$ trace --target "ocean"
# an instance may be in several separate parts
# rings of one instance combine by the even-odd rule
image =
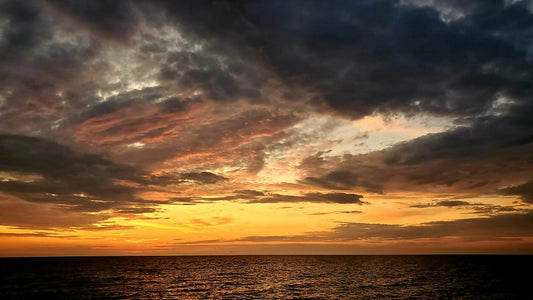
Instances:
[[[0,258],[0,298],[5,299],[533,299],[531,275],[533,256],[487,255],[370,256],[207,256],[121,257],[63,257],[41,258]]]

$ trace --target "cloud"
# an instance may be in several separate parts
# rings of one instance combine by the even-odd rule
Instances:
[[[420,205],[412,205],[411,207],[419,208],[423,208],[439,206],[446,207],[457,207],[474,205],[466,201],[456,200],[442,200],[444,201],[439,201],[434,204]]]
[[[533,181],[529,181],[527,182],[519,185],[507,187],[500,190],[501,194],[506,195],[516,195],[521,196],[522,200],[527,203],[533,203]]]
[[[349,171],[345,170],[336,170],[319,177],[306,177],[303,182],[309,184],[317,186],[328,189],[337,190],[349,190],[353,189],[357,187],[361,187],[367,190],[365,191],[382,194],[382,188],[380,184],[363,179],[359,179],[359,175]]]
[[[358,194],[338,193],[307,193],[301,196],[297,196],[276,194],[271,194],[265,197],[258,197],[254,199],[249,200],[248,203],[285,203],[298,202],[321,203],[351,204],[357,204],[361,205],[365,203],[360,200],[364,197]]]
[[[362,205],[367,203],[361,200],[363,196],[358,194],[340,193],[306,193],[302,195],[291,195],[272,193],[264,193],[259,191],[246,190],[242,191],[237,191],[232,195],[216,197],[180,197],[172,198],[173,201],[192,204],[203,203],[212,203],[218,201],[241,201],[248,204],[273,203],[301,203],[305,202],[312,203],[352,204]]]
[[[203,53],[187,54],[176,53],[161,73],[163,77],[177,80],[182,87],[204,90],[208,97],[222,101],[244,98],[262,99],[263,82],[254,70],[259,65],[266,66],[287,83],[306,87],[316,95],[312,103],[320,103],[319,98],[339,113],[359,117],[377,112],[427,113],[454,116],[470,116],[482,113],[500,93],[522,100],[530,91],[526,83],[531,76],[532,66],[529,59],[527,38],[532,22],[527,4],[520,2],[509,4],[504,1],[461,3],[455,1],[431,2],[409,1],[339,1],[334,4],[303,1],[288,3],[281,1],[242,3],[200,1],[194,4],[162,1],[138,4],[147,15],[165,10],[166,22],[179,24],[185,36],[198,38],[208,44]],[[261,64],[253,55],[261,54]],[[455,20],[450,24],[443,17]]]
[[[531,64],[528,58],[527,45],[517,45],[514,40],[526,37],[531,23],[530,12],[521,2],[506,7],[502,1],[493,5],[482,5],[483,9],[451,24],[442,21],[437,13],[430,9],[405,5],[401,6],[394,1],[340,1],[333,5],[315,2],[286,3],[278,1],[274,3],[253,3],[249,9],[251,13],[247,15],[263,34],[273,38],[263,43],[262,48],[269,61],[281,75],[291,80],[310,85],[320,93],[329,105],[342,113],[358,117],[364,116],[376,111],[399,111],[407,113],[421,112],[456,116],[481,114],[499,92],[516,96],[524,94],[528,89],[524,83],[531,74]],[[506,26],[517,20],[524,20],[520,25]],[[490,18],[490,26],[486,26],[486,19]],[[498,37],[493,32],[501,32]]]
[[[307,93],[303,102],[322,109],[324,103],[337,112],[359,118],[376,112],[416,114],[425,113],[467,118],[484,113],[499,96],[508,96],[523,104],[531,90],[527,84],[532,74],[532,65],[529,58],[528,29],[531,25],[530,11],[523,1],[510,4],[504,1],[460,3],[456,1],[429,2],[411,1],[339,1],[333,4],[303,1],[287,3],[281,1],[246,3],[200,1],[194,4],[168,1],[147,2],[115,1],[73,1],[51,0],[42,5],[5,1],[5,13],[10,19],[7,45],[13,49],[8,52],[27,58],[35,56],[31,49],[43,56],[46,52],[39,48],[52,40],[57,56],[47,55],[42,65],[30,59],[25,65],[26,69],[55,75],[42,86],[49,86],[51,102],[61,103],[55,92],[99,98],[98,93],[110,89],[111,84],[81,76],[86,70],[93,74],[97,65],[85,62],[95,57],[106,66],[95,73],[110,72],[111,63],[102,58],[114,47],[109,41],[129,42],[128,56],[135,56],[133,65],[140,65],[133,75],[142,78],[148,67],[154,85],[166,88],[165,97],[187,99],[195,92],[212,101],[233,102],[245,99],[253,103],[264,103],[276,98],[286,98],[285,106],[297,101],[290,95],[304,89]],[[72,41],[57,38],[57,32],[66,28],[72,33],[85,33],[84,39]],[[443,22],[441,14],[447,11],[463,16],[451,23]],[[83,109],[74,103],[69,103],[72,109]],[[32,79],[44,80],[45,76],[36,76]],[[58,64],[44,63],[52,59]],[[181,31],[167,29],[173,27]]]
[[[50,0],[42,2],[5,0],[0,3],[0,188],[6,210],[0,222],[14,226],[67,226],[87,228],[111,216],[160,212],[158,204],[192,204],[231,201],[242,203],[298,203],[365,204],[362,193],[382,194],[421,191],[432,193],[450,192],[472,196],[503,195],[521,197],[526,204],[532,204],[531,177],[533,142],[533,106],[531,102],[533,71],[531,1],[443,1],[395,0],[317,2],[313,1],[84,1]],[[374,152],[361,154],[335,154],[334,145],[340,137],[328,136],[335,124],[314,124],[317,115],[344,119],[346,124],[366,116],[392,116],[400,114],[407,118],[419,115],[443,117],[451,123],[447,131],[431,134]],[[431,205],[469,210],[488,215],[505,215],[520,209],[462,201],[464,197],[435,202]],[[296,178],[291,184],[306,189],[293,194],[242,183],[255,180],[271,171],[274,179]],[[436,224],[405,228],[394,225],[368,225],[378,233],[413,236],[424,235],[425,227],[442,230],[456,225]],[[171,194],[159,200],[144,199],[140,193],[157,191]],[[42,217],[24,221],[16,209],[43,213]],[[290,175],[276,173],[275,165],[299,167]],[[284,154],[297,148],[304,149],[293,156],[307,156],[297,163]],[[175,197],[180,184],[189,188],[184,197]],[[218,197],[194,196],[216,193],[215,188],[225,186]],[[360,231],[359,225],[346,225],[344,230]],[[361,140],[370,136],[361,132]]]
[[[468,214],[474,214],[484,216],[493,216],[501,214],[505,214],[510,212],[519,213],[523,213],[528,212],[528,208],[521,205],[501,205],[481,203],[471,203],[466,201],[456,200],[445,200],[432,203],[424,204],[418,204],[412,205],[409,207],[418,208],[427,208],[442,207],[453,208],[458,210],[469,211]]]
[[[446,200],[444,201],[440,201],[436,203],[436,205],[448,207],[452,207],[459,206],[469,205],[469,203],[465,201],[455,200]]]
[[[518,185],[530,179],[529,170],[533,164],[530,154],[533,148],[530,138],[533,133],[531,129],[531,119],[526,116],[533,111],[530,104],[514,104],[503,115],[479,117],[469,126],[461,126],[443,132],[430,134],[394,145],[379,151],[355,155],[345,155],[341,157],[322,157],[321,168],[316,168],[316,164],[304,163],[310,159],[316,159],[315,155],[303,160],[300,166],[306,174],[302,183],[329,189],[362,190],[384,194],[402,191],[415,191],[426,190],[430,192],[434,189],[436,193],[448,191],[473,195],[493,195],[502,193],[500,189],[514,185]],[[511,196],[511,189],[503,192]],[[517,191],[516,195],[522,195]]]
[[[44,39],[48,38],[50,33],[48,28],[41,26],[44,21],[39,11],[39,7],[32,3],[13,1],[2,1],[1,6],[2,17],[8,22],[2,25],[2,42],[1,47],[3,54],[3,60],[7,60],[22,56],[29,53],[27,52],[37,45]]]
[[[417,0],[401,0],[400,3],[404,5],[410,5],[418,7],[430,7],[438,12],[442,20],[446,22],[455,21],[459,20],[481,9],[484,5],[483,1],[472,1],[464,2],[466,1],[449,0],[439,1],[429,0],[425,1]],[[486,5],[490,6],[491,4]]]
[[[67,211],[49,203],[37,203],[22,200],[12,196],[0,193],[0,225],[26,229],[34,229],[65,230],[71,228],[76,228],[93,229],[94,225],[104,221],[111,216],[106,214],[98,215],[75,211]]]
[[[112,40],[124,41],[131,37],[136,30],[137,20],[138,15],[129,1],[117,0],[119,1],[81,1],[59,0],[47,0],[46,3],[56,10],[63,16],[82,28],[87,29],[95,36]]]
[[[325,212],[312,213],[309,215],[322,215],[339,214],[358,214],[363,212],[361,211],[357,211],[351,210],[353,211],[343,211]]]
[[[269,109],[247,109],[242,112],[241,104],[225,104],[223,109],[214,104],[218,112],[211,115],[212,109],[207,105],[193,116],[198,118],[191,122],[192,116],[188,115],[181,118],[169,116],[155,117],[157,121],[153,122],[151,116],[135,120],[143,127],[168,124],[173,130],[169,130],[169,134],[160,134],[158,139],[152,138],[144,140],[149,146],[116,153],[117,160],[125,160],[152,169],[171,169],[178,168],[183,170],[206,169],[214,170],[228,166],[255,174],[263,168],[265,156],[264,152],[268,150],[266,146],[273,140],[279,138],[277,134],[291,127],[301,118],[297,115]],[[125,143],[130,143],[134,140],[121,140],[117,137],[122,148]],[[129,126],[111,125],[127,131]],[[134,128],[130,135],[139,136],[139,132]]]
[[[79,236],[69,235],[68,236],[62,235],[58,235],[57,233],[39,232],[34,232],[32,233],[0,233],[0,236],[7,237],[38,237],[59,238],[75,238]]]
[[[227,180],[227,178],[208,172],[191,172],[189,173],[184,173],[180,175],[180,178],[184,180],[191,180],[204,184],[212,184]]]
[[[468,240],[486,240],[490,241],[501,238],[533,237],[533,232],[529,226],[533,219],[533,213],[529,212],[517,214],[507,214],[489,217],[464,219],[449,221],[430,222],[417,225],[403,225],[360,223],[343,223],[329,231],[323,231],[311,232],[300,235],[274,236],[249,236],[237,239],[208,241],[196,241],[197,244],[204,244],[226,242],[296,242],[300,243],[315,242],[343,242],[373,239],[382,239],[392,241],[413,241],[419,239],[427,239],[449,237],[456,237]]]
[[[408,239],[435,238],[451,236],[464,237],[474,237],[491,239],[497,237],[511,237],[532,236],[533,233],[527,224],[532,221],[533,214],[529,212],[524,214],[507,214],[495,216],[488,218],[480,218],[464,219],[452,221],[444,221],[432,222],[414,226],[409,226],[378,224],[348,223],[341,225],[335,229],[332,236],[338,239],[355,239],[374,238],[397,239]]]
[[[124,214],[139,214],[156,212],[156,205],[166,203],[165,200],[153,200],[141,198],[138,194],[164,185],[181,183],[170,178],[163,179],[154,177],[146,171],[129,166],[117,164],[98,155],[78,152],[57,143],[34,137],[0,134],[0,191],[33,203],[46,205],[53,204],[55,209],[59,210],[82,213],[111,211]],[[184,173],[183,179],[192,180],[202,184],[214,183],[225,178],[208,172]],[[104,219],[111,215],[101,214]],[[102,218],[95,215],[98,220]]]

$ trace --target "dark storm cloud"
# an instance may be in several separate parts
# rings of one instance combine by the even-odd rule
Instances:
[[[494,116],[480,117],[468,127],[461,127],[442,133],[425,136],[394,147],[387,155],[386,161],[390,164],[415,164],[421,162],[444,158],[457,159],[483,156],[499,150],[510,151],[515,147],[526,146],[531,143],[533,135],[533,122],[530,116],[533,111],[533,104],[527,104],[512,106],[504,116]]]
[[[149,20],[147,26],[160,27],[164,25],[179,26],[188,37],[205,43],[203,51],[169,51],[165,45],[142,48],[149,53],[167,53],[161,65],[161,81],[169,80],[184,89],[203,91],[209,99],[224,101],[248,99],[261,102],[263,82],[274,74],[291,83],[308,87],[334,109],[344,114],[361,117],[376,111],[415,113],[423,112],[460,117],[468,119],[485,112],[497,97],[503,95],[525,102],[531,91],[532,64],[530,51],[533,20],[526,0],[510,4],[503,1],[473,1],[467,5],[452,1],[422,5],[419,1],[262,1],[241,2],[221,1],[75,1],[51,0],[46,2],[61,14],[56,18],[67,17],[93,33],[119,40],[129,38],[138,31],[140,19]],[[6,11],[10,18],[19,20],[20,26],[9,26],[8,44],[26,49],[45,37],[43,24],[38,21],[45,12],[38,5],[7,2],[9,7]],[[446,23],[439,15],[446,10],[460,13],[463,17]],[[257,65],[265,65],[275,73],[269,75],[256,69]]]
[[[500,187],[530,180],[533,163],[531,136],[533,136],[533,123],[530,117],[533,112],[533,105],[525,103],[512,105],[499,115],[480,116],[468,126],[461,126],[439,133],[430,134],[394,145],[381,151],[358,155],[348,155],[343,157],[343,162],[330,169],[317,169],[303,161],[301,167],[308,170],[304,183],[330,189],[363,189],[370,192],[385,193],[397,190],[419,190],[423,186],[437,186],[455,191],[483,194],[498,194]],[[316,160],[316,155],[308,158]],[[518,192],[514,195],[527,195]]]
[[[484,112],[498,94],[505,94],[522,99],[531,91],[532,65],[529,52],[530,43],[518,43],[530,39],[533,20],[526,4],[521,2],[506,6],[503,1],[480,1],[479,9],[474,9],[463,19],[448,23],[442,22],[437,11],[431,8],[399,5],[397,1],[336,1],[332,2],[310,1],[267,1],[251,2],[245,9],[245,17],[258,29],[245,31],[251,37],[257,37],[261,42],[259,46],[277,72],[289,80],[309,85],[320,92],[327,103],[335,109],[359,117],[378,111],[423,112],[459,116],[470,116]],[[222,18],[218,18],[221,27],[235,25]]]
[[[0,181],[0,190],[32,202],[51,203],[63,205],[74,211],[99,211],[116,208],[127,207],[133,204],[142,206],[144,201],[134,196],[138,188],[117,183],[121,181],[142,185],[148,184],[145,173],[132,167],[118,165],[97,155],[79,153],[56,143],[38,138],[14,135],[0,135],[0,170],[6,172],[16,172],[24,174],[36,174],[42,178],[28,181],[12,180],[8,179]]]
[[[350,189],[356,187],[358,183],[358,176],[348,171],[333,171],[319,178],[313,177],[308,177],[304,180],[311,184],[330,189]]]
[[[45,225],[58,226],[69,224],[83,223],[85,228],[89,228],[85,222],[106,220],[111,215],[104,215],[91,217],[82,213],[112,210],[116,213],[131,214],[153,213],[158,210],[154,207],[168,202],[148,200],[137,197],[139,192],[152,190],[154,185],[160,185],[180,183],[180,181],[161,180],[135,168],[114,163],[99,156],[77,152],[56,143],[37,138],[13,135],[0,135],[0,171],[7,175],[2,175],[0,179],[0,191],[30,202],[46,205],[53,204],[56,208],[37,207],[29,206],[32,210],[39,209],[50,212],[58,222],[54,223],[49,218],[42,221],[35,220],[15,223],[17,227]],[[215,174],[207,173],[185,174],[187,178],[205,184],[219,178]],[[21,202],[13,204],[3,203],[10,207],[0,222],[6,222],[13,225],[12,213],[13,209],[25,207],[31,204]],[[58,217],[61,209],[65,209],[72,213],[81,213],[77,221],[71,217]]]
[[[152,3],[154,7],[164,7],[168,17],[178,23],[184,30],[209,42],[208,52],[223,54],[238,54],[250,59],[250,53],[256,51],[267,65],[286,82],[307,87],[313,91],[331,107],[340,113],[360,117],[376,112],[428,113],[456,117],[461,123],[484,122],[479,116],[488,113],[498,97],[509,97],[519,105],[529,101],[533,66],[530,52],[533,20],[526,1],[507,3],[503,1],[470,1],[466,3],[455,1],[383,1],[255,1],[251,2],[209,1],[182,2],[168,1]],[[207,90],[213,99],[239,98],[238,87],[244,86],[231,71],[219,69],[217,61],[199,60],[211,67],[193,69],[179,76],[171,69],[164,71],[183,84]],[[320,186],[341,189],[352,187],[354,182],[336,184],[328,178],[308,178]],[[198,58],[188,55],[179,59],[187,65],[199,65]],[[454,132],[454,138],[461,143],[459,134],[468,135],[468,130]],[[483,132],[471,132],[483,139]],[[480,148],[496,141],[486,141]],[[379,186],[373,186],[373,191],[379,191]],[[513,124],[507,129],[514,130]]]
[[[387,166],[378,166],[369,172],[351,171],[360,168],[358,160],[345,164],[345,168],[329,172],[324,175],[307,177],[304,182],[329,189],[349,189],[359,187],[371,191],[360,182],[362,178],[374,184],[374,191],[381,191],[380,186],[393,177],[404,176],[411,185],[433,184],[453,186],[468,180],[471,187],[484,187],[483,173],[489,173],[493,179],[515,167],[514,162],[523,161],[526,169],[530,160],[528,143],[531,139],[531,105],[519,104],[505,112],[506,116],[476,117],[488,109],[498,92],[516,97],[523,103],[529,100],[524,92],[531,88],[527,81],[531,74],[531,65],[527,46],[519,45],[516,41],[531,35],[531,15],[523,4],[512,5],[504,8],[503,1],[493,1],[488,6],[481,2],[486,18],[469,8],[469,18],[449,24],[441,23],[429,9],[411,10],[407,7],[394,12],[386,1],[354,2],[353,7],[367,5],[365,13],[378,11],[377,18],[363,24],[381,23],[375,26],[369,25],[367,31],[357,30],[356,22],[366,18],[349,18],[352,11],[346,12],[345,18],[328,18],[336,21],[327,21],[322,13],[299,14],[300,19],[287,17],[298,30],[298,35],[309,33],[307,42],[299,48],[303,60],[288,51],[286,61],[301,62],[297,67],[309,74],[310,80],[323,90],[327,101],[334,107],[366,113],[375,110],[396,109],[407,112],[416,110],[465,116],[474,120],[474,125],[419,139],[394,148],[386,153]],[[326,49],[326,41],[312,40],[310,25],[317,24],[315,28],[326,37],[336,38],[331,29],[344,23],[347,30],[339,34],[332,47]],[[329,55],[343,46],[357,48],[353,45],[363,45],[365,57],[362,61],[369,62],[369,69],[362,68],[356,59],[358,55]],[[338,58],[339,65],[354,61],[353,71],[345,67],[346,74],[336,81],[336,75],[344,70],[305,61],[309,57],[318,62],[333,62]],[[479,170],[469,166],[465,159],[489,160],[488,165]],[[507,162],[499,156],[505,156],[513,164],[508,168],[501,168],[499,164]],[[499,28],[517,17],[520,21],[512,26]],[[399,17],[386,20],[378,18],[389,13]],[[385,36],[395,33],[395,37],[371,40],[373,36]],[[373,60],[386,53],[382,63]],[[523,146],[521,150],[508,149],[507,146]],[[295,69],[286,68],[287,74],[296,74]],[[498,32],[500,38],[492,38],[491,31]],[[412,167],[395,168],[399,164],[407,164]],[[321,84],[326,77],[332,83]],[[492,193],[496,187],[492,183],[482,189],[492,186]],[[316,21],[305,23],[315,15]],[[444,160],[436,166],[430,162]],[[377,155],[368,155],[366,159],[371,160]],[[323,26],[322,20],[334,27]],[[387,41],[398,41],[388,46]],[[398,22],[389,27],[390,22]],[[368,17],[377,17],[369,13]]]
[[[79,93],[91,95],[95,87],[85,83],[87,71],[84,64],[97,55],[99,48],[90,38],[81,33],[72,31],[67,27],[62,27],[62,23],[49,15],[44,2],[32,1],[1,1],[0,18],[2,24],[0,31],[0,51],[3,55],[0,59],[0,103],[0,129],[4,132],[27,134],[29,132],[39,131],[44,134],[48,131],[55,121],[70,118],[70,114],[81,106],[85,107],[86,103],[78,101],[64,103],[59,95],[67,86]]]
[[[156,176],[130,166],[120,165],[97,155],[81,153],[59,144],[39,138],[15,135],[0,135],[0,171],[7,175],[0,175],[0,191],[34,203],[56,204],[66,208],[71,211],[86,212],[97,212],[111,209],[118,213],[129,213],[133,214],[150,213],[156,211],[155,205],[162,204],[168,202],[142,199],[137,196],[139,192],[152,190],[156,187],[192,181],[198,184],[211,184],[227,180],[227,178],[208,172],[193,172]]]
[[[45,2],[55,9],[60,13],[80,26],[87,28],[90,32],[98,36],[114,40],[127,40],[136,30],[137,21],[138,14],[134,9],[131,1],[125,1],[121,0],[113,1],[102,0],[94,1],[51,0]]]
[[[41,18],[38,8],[28,2],[12,1],[3,1],[0,5],[0,15],[6,24],[2,25],[2,36],[0,48],[3,54],[1,59],[4,61],[11,59],[16,56],[25,54],[42,40],[49,36],[50,32],[46,27],[40,26]]]
[[[464,5],[451,1],[423,5],[417,1],[336,1],[332,2],[304,1],[299,2],[265,1],[248,2],[208,1],[183,2],[179,1],[132,2],[127,1],[50,1],[46,3],[61,13],[56,18],[67,17],[94,33],[116,39],[127,39],[138,31],[139,15],[154,22],[148,25],[157,27],[157,21],[181,27],[189,37],[207,43],[200,52],[180,51],[169,52],[164,44],[157,53],[166,53],[161,62],[161,78],[187,90],[202,90],[208,99],[227,101],[246,98],[256,101],[263,98],[261,90],[266,74],[257,71],[256,66],[265,63],[286,81],[309,87],[336,110],[359,117],[376,111],[417,113],[422,112],[458,116],[467,121],[485,112],[499,95],[509,96],[520,102],[525,101],[530,89],[532,65],[529,50],[532,23],[527,5],[524,1],[506,5],[504,1],[477,1]],[[19,53],[37,47],[42,40],[51,39],[42,17],[48,12],[40,6],[7,1],[4,12],[11,20],[5,44],[14,49],[6,52]],[[107,103],[98,104],[85,114],[92,117],[118,108],[116,98]],[[438,14],[445,10],[460,12],[464,16],[447,23]],[[71,59],[82,53],[78,49],[66,53],[63,46],[60,59]],[[181,109],[183,101],[174,101],[162,106]],[[261,63],[252,61],[258,57],[249,53],[260,53]],[[75,59],[72,66],[78,66],[80,59]],[[65,69],[64,64],[57,63],[58,68]],[[62,69],[52,74],[65,74]],[[31,69],[40,69],[38,65],[31,65]],[[57,85],[57,79],[50,84]]]
[[[186,172],[167,178],[150,176],[137,169],[117,164],[100,156],[82,154],[54,142],[21,136],[25,134],[57,138],[69,145],[87,144],[127,161],[152,166],[164,160],[196,153],[216,153],[255,174],[263,168],[268,145],[249,142],[254,137],[274,134],[293,126],[302,117],[288,109],[308,110],[326,103],[334,112],[359,118],[375,112],[416,114],[425,113],[450,117],[464,126],[404,143],[378,153],[346,157],[334,168],[318,167],[303,178],[301,182],[326,189],[345,191],[357,189],[380,194],[391,189],[413,189],[424,185],[456,187],[480,193],[498,193],[503,174],[513,177],[518,172],[526,173],[532,166],[533,123],[531,117],[533,22],[528,0],[509,4],[504,1],[395,1],[391,0],[331,1],[82,1],[51,0],[46,2],[28,1],[4,1],[0,3],[0,53],[0,131],[19,135],[1,135],[1,171],[39,174],[44,178],[33,182],[1,181],[0,189],[33,202],[62,204],[81,211],[119,210],[125,213],[133,212],[132,203],[150,203],[135,197],[139,188],[115,183],[122,180],[140,186],[178,183],[186,179],[201,184],[224,182],[225,177],[207,172]],[[243,100],[265,105],[270,94],[285,100],[284,104],[296,106],[276,111],[267,109],[236,111],[181,130],[186,119],[174,115],[186,112],[192,103],[215,101],[217,105]],[[361,195],[338,193],[296,195],[235,193],[218,200],[246,200],[251,203],[298,202],[361,203]],[[104,54],[116,50],[133,50],[136,62],[145,61],[143,65],[114,85],[101,78],[111,67]],[[142,78],[147,65],[153,67],[155,87],[133,89],[124,81]],[[169,138],[168,142],[138,150],[139,157],[123,150],[131,143],[147,140],[151,142],[158,137]],[[531,202],[528,183],[501,190],[505,194],[522,196],[525,202]],[[183,38],[157,36],[165,26],[176,28]],[[217,201],[198,197],[181,199],[187,203]],[[313,98],[303,108],[295,105],[307,97]],[[63,121],[67,127],[51,133]],[[141,207],[139,211],[151,211],[151,207]],[[94,58],[102,59],[99,63],[90,63]],[[185,49],[170,49],[177,44]],[[219,167],[213,154],[213,166]],[[107,98],[100,93],[112,92]],[[119,146],[106,148],[107,143]]]
[[[431,7],[439,12],[442,19],[446,21],[453,21],[464,17],[476,10],[479,10],[483,5],[491,1],[472,1],[450,0],[400,0],[400,4],[409,5],[424,7]],[[493,5],[496,2],[492,2]]]
[[[160,87],[152,87],[139,90],[133,90],[125,92],[109,97],[103,102],[95,104],[83,114],[82,119],[85,120],[111,114],[128,107],[147,105],[152,103],[156,100],[158,100],[164,97],[164,88]],[[164,106],[175,106],[167,102]],[[167,100],[165,98],[164,104]]]
[[[262,72],[255,67],[254,64],[241,60],[239,54],[235,51],[220,54],[212,53],[208,49],[203,52],[176,52],[168,53],[167,58],[161,69],[160,80],[166,83],[175,83],[182,89],[194,91],[203,91],[206,97],[213,100],[227,102],[243,99],[251,100],[254,102],[262,101],[261,89],[264,79]]]
[[[26,136],[4,134],[0,136],[1,155],[0,168],[4,171],[10,171],[36,173],[52,177],[66,177],[70,176],[74,177],[78,174],[96,177],[111,177],[124,180],[139,180],[143,174],[133,168],[117,165],[96,155],[78,153],[66,147],[56,143],[39,138]]]

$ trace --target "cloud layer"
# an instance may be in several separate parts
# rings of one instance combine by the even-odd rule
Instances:
[[[302,240],[349,241],[360,239],[413,239],[450,237],[468,229],[461,237],[504,238],[531,237],[529,210],[533,201],[533,84],[533,31],[532,2],[495,0],[447,1],[390,0],[332,1],[73,1],[67,0],[25,1],[0,0],[0,226],[16,228],[71,230],[77,228],[133,228],[125,223],[139,217],[166,220],[182,218],[175,206],[240,204],[264,209],[280,203],[299,203],[304,207],[334,207],[323,211],[303,212],[311,218],[342,222],[330,232],[322,222],[315,236],[290,235],[279,238],[251,235],[238,241],[298,241]],[[366,223],[357,218],[375,218],[389,206],[425,217],[428,208],[443,212],[442,221],[409,220],[409,225]],[[372,126],[377,119],[391,126]],[[419,118],[440,124],[415,123]],[[23,218],[22,210],[39,217]],[[468,209],[470,220],[458,217]],[[393,123],[401,117],[405,123]]]

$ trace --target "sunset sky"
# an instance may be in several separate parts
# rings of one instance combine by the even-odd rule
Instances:
[[[533,1],[517,0],[197,1],[89,1],[68,0],[0,1],[0,256],[128,255],[498,253],[533,253]]]

